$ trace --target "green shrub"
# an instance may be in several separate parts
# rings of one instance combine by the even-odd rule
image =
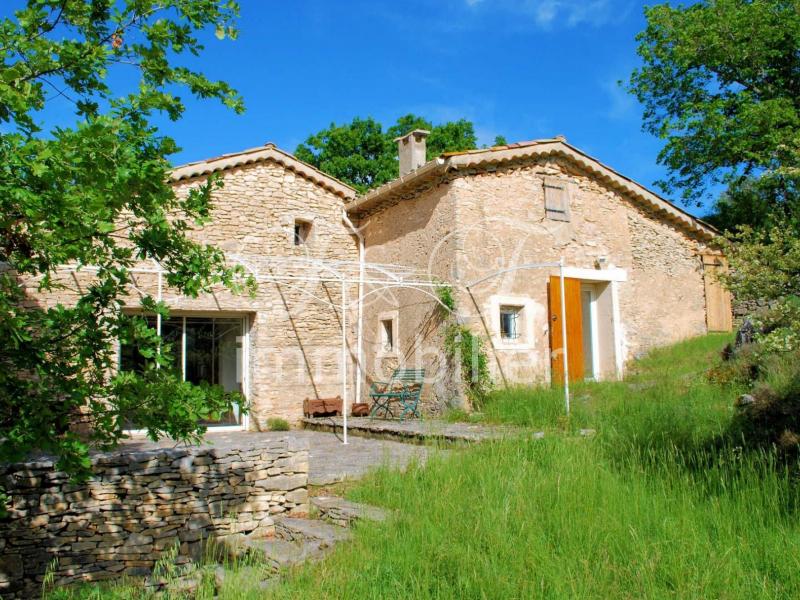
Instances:
[[[800,446],[800,350],[786,353],[771,353],[764,356],[759,367],[760,376],[753,384],[749,394],[741,397],[737,404],[737,413],[733,425],[750,443],[774,445],[792,456],[796,455]]]
[[[723,351],[723,360],[711,368],[708,372],[708,377],[711,382],[720,385],[749,385],[758,378],[761,367],[762,357],[757,344],[747,344],[736,349],[731,343]]]
[[[460,363],[462,379],[466,387],[466,393],[474,410],[482,408],[492,388],[492,381],[488,366],[488,359],[481,338],[473,334],[469,327],[453,323],[446,327],[444,345],[445,353],[451,358],[457,358]]]
[[[286,431],[290,430],[290,424],[285,419],[279,418],[268,418],[267,421],[267,426],[270,431]]]
[[[451,286],[443,286],[438,288],[437,289],[437,295],[444,308],[446,307],[449,313],[455,312],[456,305],[455,300]]]
[[[489,371],[487,355],[481,338],[473,334],[469,328],[459,323],[456,318],[456,303],[451,286],[437,287],[437,295],[441,303],[440,308],[445,319],[449,321],[444,328],[444,350],[449,359],[457,361],[460,368],[461,378],[466,388],[466,393],[473,409],[480,409],[484,404],[492,388],[491,375]]]

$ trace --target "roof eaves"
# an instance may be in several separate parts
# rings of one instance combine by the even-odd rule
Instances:
[[[559,155],[565,156],[617,189],[622,189],[644,203],[666,215],[672,220],[708,239],[716,237],[719,233],[715,228],[690,214],[637,182],[619,173],[612,168],[569,144],[561,137],[514,143],[490,148],[447,153],[404,176],[373,190],[362,196],[348,206],[348,211],[355,213],[362,212],[395,196],[399,196],[406,187],[410,188],[416,183],[420,183],[424,176],[437,172],[442,174],[450,170],[465,169],[511,161],[536,156]]]
[[[364,195],[358,198],[347,206],[347,211],[351,213],[357,213],[365,211],[389,197],[394,193],[401,190],[411,183],[424,180],[426,176],[430,176],[446,170],[449,161],[445,158],[439,157],[428,162],[405,175],[380,186],[368,192]]]
[[[357,195],[357,191],[345,183],[321,171],[315,167],[298,159],[291,154],[280,149],[271,142],[266,145],[220,156],[175,167],[170,173],[170,179],[175,182],[194,178],[254,163],[271,160],[278,163],[347,200],[353,200]]]

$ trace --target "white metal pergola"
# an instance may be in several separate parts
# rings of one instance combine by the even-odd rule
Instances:
[[[348,324],[347,315],[349,310],[357,309],[356,338],[357,356],[354,398],[360,399],[363,376],[363,311],[365,299],[400,289],[414,290],[426,296],[449,311],[436,294],[436,288],[450,287],[446,283],[434,281],[425,273],[415,268],[402,265],[301,257],[243,255],[226,253],[230,266],[238,265],[259,284],[272,283],[297,292],[316,302],[321,303],[341,312],[341,356],[343,419],[343,443],[348,444],[348,431],[347,420],[349,411],[347,341]],[[180,300],[181,295],[165,296],[164,276],[168,272],[156,260],[129,269],[132,275],[150,275],[156,278],[156,301],[169,303]],[[334,285],[340,288],[341,301],[337,303],[314,293],[314,288],[319,284]],[[95,266],[66,265],[60,269],[70,273],[98,271]],[[358,293],[351,299],[348,293],[348,287],[358,287]],[[161,315],[156,315],[156,331],[161,334]],[[143,295],[149,294],[132,283],[131,290]]]
[[[356,361],[355,399],[360,399],[363,376],[363,317],[364,299],[400,289],[416,290],[449,311],[449,307],[443,304],[436,292],[438,288],[452,287],[451,284],[433,280],[428,274],[416,268],[402,265],[365,262],[361,251],[359,261],[348,261],[307,257],[245,256],[230,253],[226,255],[231,265],[239,265],[258,283],[273,283],[298,292],[315,301],[341,311],[341,359],[343,414],[343,443],[348,444],[348,427],[347,423],[349,408],[347,342],[347,311],[357,309],[356,338],[357,355]],[[570,413],[566,312],[564,299],[564,258],[557,262],[529,263],[492,272],[467,284],[456,283],[455,287],[462,286],[468,290],[495,277],[520,270],[543,269],[559,269],[561,296],[561,324],[563,343],[564,377],[564,397],[566,414]],[[129,269],[132,274],[152,275],[156,277],[156,300],[168,303],[179,300],[181,295],[164,296],[164,276],[167,271],[154,259],[148,264]],[[337,285],[340,289],[341,302],[337,303],[319,296],[309,289],[319,284]],[[96,266],[66,265],[61,269],[68,272],[97,272]],[[357,286],[358,291],[354,298],[349,298],[348,287]],[[161,334],[161,315],[156,316],[157,332]],[[132,290],[144,295],[148,293],[132,284]]]

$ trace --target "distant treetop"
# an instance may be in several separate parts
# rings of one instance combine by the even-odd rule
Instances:
[[[427,140],[427,160],[445,153],[474,149],[478,145],[473,123],[464,119],[436,125],[420,116],[409,114],[397,119],[396,123],[384,130],[383,126],[371,117],[364,118],[356,117],[350,123],[339,125],[332,123],[328,128],[311,135],[295,149],[295,156],[363,192],[381,185],[398,177],[397,145],[393,140],[415,129],[424,129],[431,132]]]

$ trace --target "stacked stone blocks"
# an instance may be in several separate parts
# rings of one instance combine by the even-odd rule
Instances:
[[[308,513],[308,442],[287,437],[254,436],[246,446],[162,448],[136,452],[97,455],[93,460],[93,477],[87,483],[74,483],[49,460],[0,466],[0,480],[10,496],[9,514],[0,521],[0,595],[5,598],[26,598],[38,595],[47,568],[53,570],[57,584],[101,580],[126,575],[135,576],[149,573],[163,551],[179,543],[181,553],[197,557],[210,537],[224,541],[228,537],[272,535],[275,515],[281,514],[300,516]]]

